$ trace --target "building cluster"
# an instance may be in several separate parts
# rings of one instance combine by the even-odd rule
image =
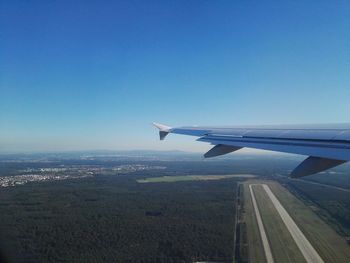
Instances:
[[[49,181],[60,180],[70,179],[83,178],[90,177],[93,175],[88,173],[87,173],[84,175],[71,175],[65,174],[67,175],[47,174],[26,174],[11,176],[4,176],[0,177],[0,186],[3,187],[7,187],[21,185],[31,182]]]
[[[126,165],[122,165],[110,167],[99,166],[81,165],[75,165],[67,167],[37,168],[30,168],[23,170],[19,171],[20,174],[11,176],[0,176],[0,187],[6,187],[22,185],[30,182],[51,181],[71,179],[78,179],[82,178],[91,177],[98,174],[110,174],[111,171],[115,174],[124,174],[139,171],[148,170],[152,170],[167,169],[163,166],[154,166],[139,164],[128,164]]]

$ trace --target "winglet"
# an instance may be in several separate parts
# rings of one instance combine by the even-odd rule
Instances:
[[[153,122],[155,123],[152,123],[155,127],[159,129],[159,134],[160,140],[165,140],[163,139],[167,136],[171,129],[171,127],[157,123]]]

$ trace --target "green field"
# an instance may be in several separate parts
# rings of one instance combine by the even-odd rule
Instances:
[[[349,262],[350,254],[350,246],[346,244],[346,240],[340,236],[328,225],[308,207],[278,183],[269,183],[269,186],[286,210],[289,211],[291,216],[310,242],[319,253],[325,262],[335,262],[339,263],[344,262]]]
[[[193,175],[175,176],[171,176],[153,177],[144,179],[140,179],[136,181],[139,183],[163,183],[163,182],[167,183],[185,181],[197,181],[216,180],[220,180],[230,178],[252,178],[256,177],[254,175],[246,174],[234,174],[232,175]]]

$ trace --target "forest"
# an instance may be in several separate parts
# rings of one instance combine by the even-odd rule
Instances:
[[[141,174],[122,176],[102,176],[80,180],[71,180],[56,182],[33,183],[13,188],[2,188],[0,193],[1,243],[3,257],[10,262],[170,262],[215,261],[228,262],[232,260],[234,227],[234,202],[236,181],[232,179],[213,181],[143,184],[139,184],[135,181]]]

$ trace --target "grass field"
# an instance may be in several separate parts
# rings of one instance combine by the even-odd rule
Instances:
[[[195,181],[216,180],[220,180],[230,178],[252,178],[256,177],[254,175],[246,174],[234,174],[232,175],[193,175],[175,176],[171,176],[153,177],[144,179],[140,179],[136,181],[139,183],[163,183],[163,182],[167,183],[183,181]]]
[[[308,207],[278,183],[269,183],[270,188],[291,216],[310,242],[319,253],[325,262],[333,262],[342,263],[349,262],[350,254],[350,246],[346,244],[346,241],[340,236],[328,225],[323,221]]]

